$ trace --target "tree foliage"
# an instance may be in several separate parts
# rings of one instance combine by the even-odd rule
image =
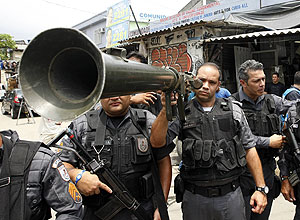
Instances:
[[[8,49],[12,49],[11,50],[16,48],[16,42],[14,41],[12,36],[8,34],[0,34],[0,58],[3,59],[1,60],[8,59]]]

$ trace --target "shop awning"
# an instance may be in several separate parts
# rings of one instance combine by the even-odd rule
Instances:
[[[274,30],[292,28],[298,27],[300,24],[300,1],[292,1],[271,6],[263,8],[259,10],[247,12],[235,13],[230,14],[225,20],[227,22],[231,22],[235,23],[246,24],[259,25],[269,29]]]
[[[300,28],[292,28],[294,29],[289,29],[270,31],[263,31],[250,33],[244,34],[234,35],[222,37],[211,38],[203,40],[205,42],[213,42],[229,40],[241,39],[257,37],[258,37],[277,36],[291,34],[296,34],[300,33]]]

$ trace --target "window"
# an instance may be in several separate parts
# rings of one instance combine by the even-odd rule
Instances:
[[[101,44],[102,42],[102,37],[105,32],[105,28],[100,28],[96,30],[95,29],[94,36],[94,40],[96,44]]]

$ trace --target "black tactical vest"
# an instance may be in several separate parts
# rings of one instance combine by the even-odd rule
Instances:
[[[185,109],[186,119],[182,126],[183,153],[182,157],[183,163],[183,168],[180,173],[185,180],[194,181],[219,182],[222,185],[222,180],[235,179],[240,176],[246,163],[245,157],[246,153],[237,135],[237,126],[232,114],[232,102],[226,99],[216,99],[215,105],[210,112],[205,112],[196,107],[198,104],[196,99],[192,99],[187,105]]]
[[[245,100],[242,101],[242,108],[244,112],[248,122],[250,128],[253,134],[257,136],[269,137],[275,134],[280,134],[280,120],[279,116],[275,113],[275,103],[274,99],[270,94],[266,94],[264,102],[261,110],[254,109],[252,104]],[[278,154],[278,150],[269,148],[267,149],[256,149],[261,159],[262,163],[264,163],[268,161]],[[237,101],[241,101],[240,100],[238,93],[232,95]]]
[[[6,131],[3,134],[7,136],[11,136],[10,140],[3,136],[4,155],[3,156],[2,167],[0,175],[0,220],[27,220],[32,219],[31,212],[30,208],[27,202],[26,192],[26,188],[28,177],[29,170],[31,162],[34,156],[38,150],[41,144],[40,142],[32,142],[19,140],[16,132]],[[34,219],[43,219],[46,217],[41,215]],[[48,212],[40,212],[42,214]]]
[[[98,110],[92,111],[87,113],[88,129],[87,133],[86,148],[91,155],[98,160],[103,160],[107,167],[111,169],[124,184],[135,198],[140,201],[145,199],[142,182],[142,176],[151,173],[151,168],[152,158],[150,150],[151,146],[147,139],[150,137],[145,137],[132,121],[136,120],[137,124],[146,123],[145,114],[144,110],[138,109],[129,109],[131,117],[126,119],[116,128],[111,123],[107,123],[109,119],[103,110]],[[95,200],[104,199],[105,201],[105,195],[97,199],[90,196],[84,198],[84,204],[91,206],[95,206]],[[106,202],[104,201],[98,201],[101,204]],[[99,140],[103,135],[103,141]],[[145,131],[146,135],[149,131]],[[139,117],[139,115],[143,116],[145,117]]]

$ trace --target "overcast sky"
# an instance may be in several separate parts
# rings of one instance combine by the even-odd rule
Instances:
[[[41,32],[50,28],[59,27],[71,27],[97,14],[106,10],[110,6],[116,3],[120,2],[120,0],[10,0],[5,2],[1,0],[0,25],[0,34],[8,34],[12,35],[14,40],[21,40],[19,39],[29,40]],[[134,11],[160,14],[169,16],[175,14],[189,2],[189,0],[131,0],[131,4]]]

